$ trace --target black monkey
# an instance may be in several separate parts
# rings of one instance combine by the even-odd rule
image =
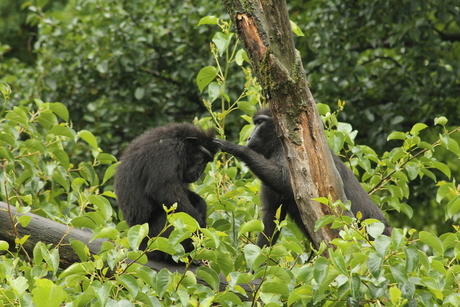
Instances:
[[[264,233],[259,234],[257,245],[261,247],[269,244],[268,238],[273,237],[273,244],[277,240],[279,233],[274,234],[275,230],[274,216],[278,208],[282,205],[281,219],[285,219],[286,213],[290,215],[309,240],[311,239],[302,221],[293,193],[290,180],[290,175],[286,159],[283,151],[281,142],[276,133],[270,110],[262,107],[253,117],[253,122],[256,126],[248,139],[247,147],[242,146],[218,139],[214,140],[219,146],[222,151],[230,153],[245,162],[254,174],[262,180],[261,193],[261,198],[263,210],[262,220],[265,227]],[[345,194],[352,204],[351,211],[355,214],[360,211],[364,219],[373,218],[383,222],[385,226],[384,234],[391,235],[391,229],[382,212],[365,191],[349,168],[336,155],[332,154],[335,165],[343,181]]]
[[[166,222],[166,214],[162,206],[170,206],[177,202],[176,212],[184,212],[195,218],[201,227],[205,227],[207,206],[203,198],[189,189],[189,184],[197,181],[203,172],[208,162],[212,161],[214,156],[218,149],[217,145],[213,143],[214,131],[206,131],[191,124],[171,124],[146,131],[132,142],[124,152],[115,175],[115,190],[119,205],[129,226],[138,224],[149,223],[149,237],[157,236],[164,227]],[[150,259],[161,260],[171,260],[170,256],[160,252],[153,252],[148,255]],[[191,239],[182,243],[187,253],[192,250]],[[140,246],[146,248],[146,241]],[[163,234],[167,237],[171,232]]]

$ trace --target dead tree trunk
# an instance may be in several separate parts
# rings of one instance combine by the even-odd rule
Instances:
[[[317,249],[322,241],[327,243],[338,236],[338,230],[325,227],[315,233],[314,226],[316,221],[325,215],[332,214],[329,208],[311,199],[330,196],[334,201],[340,199],[346,203],[346,199],[342,182],[334,165],[331,154],[325,136],[322,123],[313,98],[308,87],[300,56],[294,45],[286,4],[284,0],[223,0],[224,5],[229,13],[244,48],[249,57],[253,68],[264,90],[264,94],[271,108],[278,135],[281,140],[289,165],[294,194],[305,225],[313,241],[314,245]],[[352,216],[350,212],[343,213]]]

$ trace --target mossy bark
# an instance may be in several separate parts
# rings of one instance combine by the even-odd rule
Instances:
[[[236,31],[251,62],[253,68],[264,90],[264,94],[270,105],[275,123],[288,161],[294,193],[304,223],[313,241],[314,247],[319,248],[321,242],[329,242],[338,236],[338,230],[325,227],[315,232],[314,227],[317,220],[325,215],[333,214],[329,208],[312,199],[319,197],[330,197],[334,201],[340,199],[345,203],[347,201],[343,188],[343,184],[334,164],[325,136],[322,122],[312,95],[309,89],[299,52],[295,48],[285,0],[222,0],[235,26]],[[342,213],[351,216],[351,212],[346,211]]]

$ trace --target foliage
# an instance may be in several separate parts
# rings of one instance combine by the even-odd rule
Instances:
[[[208,227],[200,229],[195,221],[185,214],[170,212],[168,227],[175,228],[169,238],[151,238],[149,248],[170,252],[186,269],[184,273],[162,270],[156,271],[145,265],[145,251],[139,250],[139,244],[148,232],[147,224],[128,228],[112,203],[114,196],[111,180],[116,164],[112,146],[105,152],[101,140],[119,142],[118,138],[103,134],[110,130],[95,124],[136,121],[136,116],[125,115],[134,104],[143,108],[140,89],[124,102],[121,90],[144,84],[144,95],[155,88],[156,84],[142,83],[142,63],[148,59],[145,40],[135,41],[136,33],[148,33],[149,27],[179,26],[178,22],[156,23],[148,18],[168,18],[163,14],[152,17],[154,8],[139,1],[122,4],[113,0],[106,6],[95,0],[81,3],[81,9],[71,21],[38,14],[42,36],[38,66],[41,78],[39,84],[14,94],[8,84],[0,84],[5,110],[0,119],[1,199],[22,212],[34,212],[73,227],[88,227],[94,238],[108,239],[96,255],[90,255],[82,242],[73,241],[71,245],[82,261],[64,269],[59,267],[59,246],[36,245],[31,255],[21,254],[21,247],[30,237],[17,238],[15,248],[0,240],[0,304],[7,306],[209,306],[362,306],[460,306],[460,232],[457,226],[440,235],[428,229],[395,228],[391,237],[381,236],[381,225],[372,220],[362,221],[362,229],[352,220],[338,216],[327,217],[317,222],[317,228],[333,221],[335,227],[342,227],[341,238],[331,242],[338,248],[329,251],[329,259],[310,248],[291,221],[278,222],[282,235],[278,243],[261,249],[254,244],[255,235],[264,227],[257,218],[259,214],[258,179],[254,179],[245,165],[222,153],[206,169],[204,178],[193,186],[208,202]],[[435,156],[440,149],[459,157],[460,151],[454,133],[459,129],[448,127],[446,114],[439,114],[433,123],[414,123],[407,128],[386,135],[390,149],[379,155],[369,146],[357,145],[358,132],[349,124],[337,119],[348,110],[340,100],[336,112],[324,103],[317,107],[323,119],[331,148],[342,156],[378,204],[391,214],[390,224],[397,225],[400,215],[416,216],[420,213],[407,204],[414,194],[410,182],[424,177],[437,182],[436,205],[446,209],[444,219],[453,225],[458,225],[460,216],[460,191],[449,164]],[[216,17],[206,17],[199,22],[198,33],[208,33],[208,28],[219,30],[212,38],[211,52],[214,61],[194,63],[197,89],[205,94],[204,105],[210,115],[196,121],[202,126],[216,125],[220,137],[232,137],[228,126],[239,114],[248,123],[257,105],[263,103],[260,87],[245,62],[246,57],[226,21]],[[84,119],[96,126],[78,126],[71,117],[87,113],[84,104],[97,111],[95,120]],[[189,254],[184,253],[179,242],[191,236],[197,249]],[[232,72],[237,70],[246,78],[240,94],[235,94],[235,76]],[[115,35],[120,40],[135,43],[108,49],[110,38]],[[117,31],[110,19],[119,14],[125,17],[117,21],[132,37]],[[151,35],[154,42],[164,47],[162,55],[174,49],[157,37],[161,31]],[[98,93],[104,92],[104,103],[95,104],[91,92],[93,85]],[[141,74],[126,85],[122,83],[121,72]],[[10,60],[2,64],[11,71],[28,71]],[[243,144],[252,126],[245,124],[239,135],[239,142]],[[27,218],[13,217],[14,224],[28,225]],[[423,135],[428,129],[438,139],[427,141]],[[46,101],[55,101],[62,90],[62,102],[44,102],[37,97],[39,92]],[[136,24],[137,15],[127,16],[136,11],[146,24]],[[203,263],[198,269],[192,270],[192,260]],[[93,33],[98,40],[88,40],[84,33]],[[33,104],[16,97],[34,97]],[[173,69],[164,74],[178,74],[187,72]],[[20,81],[17,76],[8,76],[14,85]],[[58,48],[65,40],[68,50]],[[159,12],[167,7],[158,1]],[[73,63],[76,51],[83,53]],[[376,237],[375,241],[368,240],[367,233]],[[61,31],[61,25],[73,31]],[[116,101],[126,103],[122,109]],[[45,49],[45,37],[50,39]],[[334,209],[338,204],[328,204]]]
[[[225,85],[220,77],[208,88],[196,87],[193,83],[201,66],[214,67],[214,61],[207,51],[213,36],[212,27],[194,27],[205,14],[223,15],[220,3],[200,0],[174,1],[73,0],[47,1],[23,1],[24,11],[18,11],[19,1],[5,2],[9,9],[4,25],[21,29],[23,36],[30,30],[35,34],[27,38],[36,66],[30,67],[15,59],[17,43],[9,33],[0,40],[13,47],[1,46],[0,52],[6,61],[0,61],[0,82],[9,83],[13,91],[15,105],[33,106],[35,99],[61,102],[69,108],[74,129],[92,131],[105,151],[117,156],[128,142],[147,128],[173,121],[190,121],[196,117],[208,116],[209,107],[201,103],[204,92],[216,112],[219,106],[225,117],[224,133],[232,140],[238,139],[239,117],[250,113],[251,104],[236,104],[240,109],[225,113],[226,106],[222,107],[222,93],[236,103],[241,91],[241,80],[252,73],[227,65],[221,72],[225,79]],[[458,9],[455,2],[413,0],[395,4],[391,1],[306,1],[293,1],[288,3],[296,37],[296,45],[303,57],[308,79],[316,101],[334,108],[337,100],[346,101],[346,108],[339,114],[340,120],[350,123],[359,131],[357,143],[372,146],[378,155],[391,151],[396,141],[387,142],[388,135],[394,131],[409,131],[417,122],[431,125],[435,117],[450,115],[451,122],[460,116],[459,72]],[[425,176],[411,181],[412,209],[418,208],[421,214],[401,223],[413,223],[417,228],[433,224],[444,215],[434,198],[437,188],[432,180]],[[449,166],[453,177],[458,177],[460,170],[454,154],[438,149],[434,156]],[[219,56],[231,57],[234,50],[224,49],[229,33],[222,30],[213,42]],[[438,139],[436,131],[423,130],[421,135],[431,144]],[[26,24],[18,25],[24,18],[25,11],[29,13]],[[241,61],[244,54],[239,50],[234,59]],[[66,9],[58,10],[66,2]],[[460,137],[452,135],[458,143]]]
[[[30,24],[37,26],[38,36],[34,46],[36,57],[34,84],[23,90],[15,90],[16,99],[27,105],[35,98],[51,101],[61,101],[72,109],[71,120],[77,129],[91,129],[108,152],[115,154],[119,153],[120,145],[132,139],[147,128],[174,120],[179,121],[192,118],[203,111],[197,89],[191,81],[202,63],[208,60],[206,30],[197,32],[195,27],[203,13],[221,10],[220,4],[201,1],[101,1],[74,0],[68,3],[66,10],[51,12],[42,9],[40,1],[32,5],[28,3]],[[14,83],[9,82],[13,89],[21,88],[21,79]]]
[[[106,199],[113,196],[106,181],[113,173],[115,158],[101,151],[94,136],[88,131],[74,131],[68,123],[68,110],[61,103],[44,103],[37,100],[35,108],[15,107],[2,119],[1,150],[3,200],[25,212],[31,210],[72,226],[85,226],[93,230],[93,238],[108,238],[97,255],[89,255],[80,241],[73,241],[72,246],[82,261],[60,270],[58,248],[38,243],[29,259],[13,249],[0,257],[0,300],[3,306],[190,306],[263,306],[360,306],[432,306],[436,305],[459,306],[460,252],[460,231],[437,236],[428,232],[395,228],[392,237],[380,236],[379,222],[363,221],[367,228],[359,228],[349,219],[338,216],[333,219],[336,227],[342,226],[341,238],[331,242],[338,248],[329,251],[329,259],[320,255],[321,251],[306,253],[301,238],[288,230],[293,224],[279,223],[284,233],[279,243],[262,249],[253,244],[254,233],[263,229],[260,221],[253,219],[257,214],[257,181],[249,176],[245,167],[232,159],[215,161],[206,170],[206,178],[195,187],[198,192],[205,196],[210,208],[207,228],[199,229],[196,221],[185,214],[170,213],[168,227],[176,228],[169,238],[152,238],[150,248],[168,251],[186,263],[188,268],[191,260],[204,262],[196,271],[186,269],[184,273],[162,270],[156,271],[144,265],[144,253],[137,248],[148,231],[146,223],[127,229],[125,225],[116,221],[116,215]],[[326,124],[344,129],[328,130],[335,144],[352,144],[347,124],[337,122],[336,114],[328,112],[328,107],[320,105]],[[447,214],[454,219],[458,218],[460,193],[453,182],[440,186],[438,197],[450,199]],[[408,151],[420,142],[412,142],[424,126],[418,125],[407,133],[397,133],[392,136],[406,141],[401,157],[411,158]],[[91,151],[94,160],[73,167],[71,153],[78,152],[79,148]],[[190,236],[197,247],[187,258],[177,242]],[[365,165],[370,156],[356,154],[350,160],[352,164]],[[400,165],[409,178],[429,170],[421,161],[415,174]],[[392,173],[387,190],[397,189],[397,179],[406,177]],[[106,166],[105,176],[101,181],[93,169]],[[3,84],[0,89],[6,98],[10,95],[10,88]],[[21,246],[29,237],[17,238],[16,245]],[[15,222],[27,226],[27,220],[15,218]],[[6,251],[9,245],[1,240],[0,249]],[[367,232],[377,237],[375,241],[367,240]],[[436,124],[445,125],[446,118],[439,118]],[[138,263],[130,263],[127,259],[137,259]],[[443,141],[450,143],[447,134]],[[317,226],[324,225],[325,217]]]
[[[305,36],[295,38],[297,48],[302,54],[307,77],[316,102],[326,104],[333,108],[336,100],[346,101],[346,107],[340,114],[340,120],[351,123],[358,132],[356,143],[369,145],[380,155],[393,149],[397,141],[387,141],[388,135],[394,131],[409,131],[417,123],[432,125],[434,119],[448,114],[455,129],[455,119],[460,117],[460,68],[458,60],[460,56],[460,32],[458,2],[440,0],[428,1],[420,0],[395,2],[391,1],[289,1],[291,19],[301,28]],[[437,189],[435,182],[426,177],[411,180],[410,187],[413,191],[409,205],[420,213],[412,219],[401,220],[401,223],[411,224],[419,228],[434,225],[441,233],[449,229],[435,222],[444,215],[434,197]],[[449,165],[453,176],[458,178],[460,174],[457,157],[443,150],[437,150],[434,154],[437,159]],[[429,143],[434,143],[438,138],[437,132],[425,130],[421,133]],[[460,141],[460,136],[452,135],[456,142]]]
[[[309,1],[307,5],[301,1],[289,1],[291,16],[306,35],[296,39],[296,44],[304,58],[305,67],[313,94],[317,102],[329,104],[339,99],[347,101],[347,108],[341,115],[342,119],[353,124],[361,133],[360,142],[365,138],[367,144],[388,150],[391,145],[385,144],[388,133],[394,130],[407,131],[418,122],[429,124],[434,117],[451,114],[453,118],[460,116],[459,92],[460,68],[458,60],[460,56],[460,30],[458,4],[454,1],[435,0],[431,1],[418,0],[398,2],[396,6],[393,1]]]

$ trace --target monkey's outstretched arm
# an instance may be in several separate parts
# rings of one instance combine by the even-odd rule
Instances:
[[[219,146],[222,151],[229,153],[241,160],[248,166],[255,175],[259,177],[261,181],[272,189],[284,195],[288,191],[292,191],[290,180],[290,175],[286,166],[274,160],[269,160],[260,154],[247,147],[239,145],[223,140],[215,138],[214,142]]]

